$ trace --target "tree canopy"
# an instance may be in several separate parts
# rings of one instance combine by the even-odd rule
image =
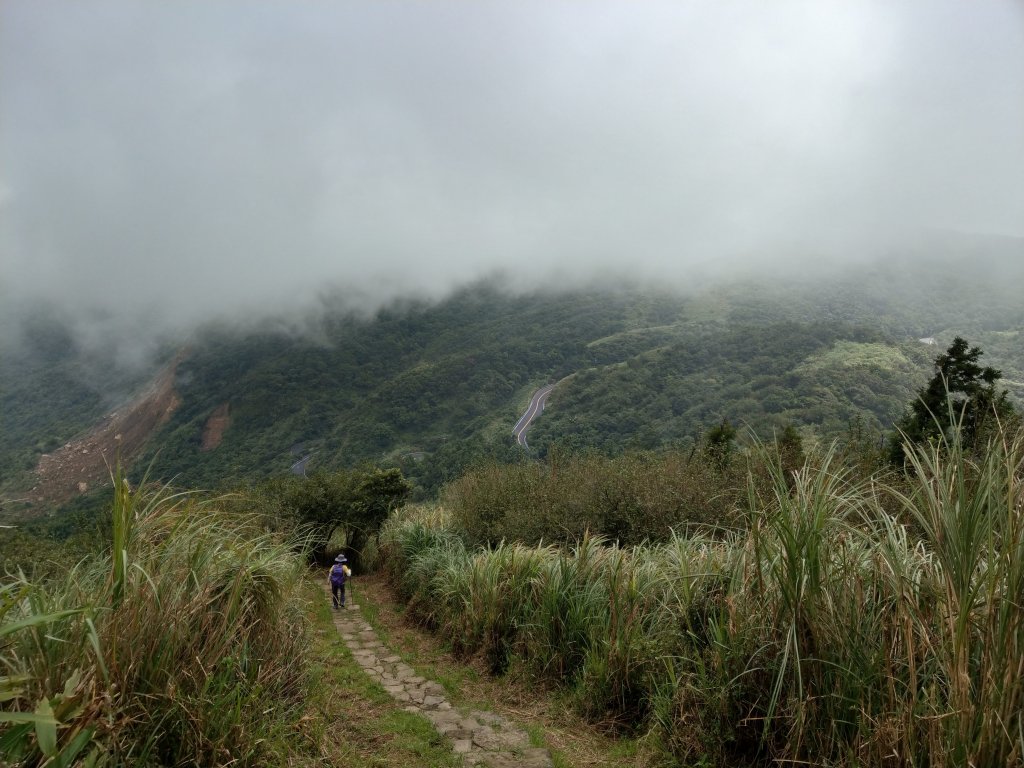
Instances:
[[[374,468],[315,473],[307,477],[283,477],[268,481],[261,486],[261,491],[273,514],[283,519],[290,517],[299,525],[306,526],[313,532],[317,557],[323,555],[333,532],[340,527],[346,530],[347,547],[356,556],[369,535],[376,532],[382,522],[392,510],[403,505],[411,489],[400,470]]]
[[[917,397],[897,426],[898,430],[890,442],[890,459],[899,465],[903,460],[903,442],[923,443],[941,436],[950,436],[953,430],[958,430],[961,439],[968,445],[976,445],[984,438],[995,419],[1011,418],[1015,411],[1008,400],[1006,391],[997,389],[996,383],[1002,376],[1000,371],[990,366],[983,366],[978,362],[983,352],[978,346],[971,347],[964,338],[957,336],[946,352],[938,356],[934,363],[935,373],[926,386],[919,390]]]

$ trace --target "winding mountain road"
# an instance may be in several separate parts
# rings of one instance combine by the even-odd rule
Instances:
[[[526,411],[513,428],[512,432],[518,444],[527,449],[526,432],[534,420],[543,412],[546,401],[556,385],[551,384],[537,390],[533,395],[530,404]]]
[[[299,475],[305,477],[306,475],[306,468],[308,463],[316,452],[309,454],[295,462],[291,467],[290,470],[292,474]]]

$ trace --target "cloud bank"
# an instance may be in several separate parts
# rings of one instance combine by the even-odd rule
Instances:
[[[692,269],[742,270],[794,255],[843,259],[907,233],[934,227],[1024,236],[1024,11],[1016,2],[920,2],[485,3],[99,2],[9,1],[0,6],[0,290],[9,302],[56,301],[70,313],[126,328],[187,326],[216,316],[296,307],[330,286],[382,301],[409,291],[431,296],[501,268],[526,286],[609,271],[682,282]]]

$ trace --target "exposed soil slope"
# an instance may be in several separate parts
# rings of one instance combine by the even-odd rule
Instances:
[[[230,404],[226,402],[216,408],[210,416],[205,425],[202,437],[201,450],[205,452],[217,448],[221,443],[225,432],[230,424]]]
[[[126,464],[139,455],[150,436],[168,420],[181,401],[174,387],[176,368],[185,355],[180,352],[136,397],[109,414],[94,428],[50,454],[43,454],[35,471],[36,482],[29,495],[33,506],[37,511],[48,506],[62,503],[98,485],[109,482],[110,468],[119,460]]]

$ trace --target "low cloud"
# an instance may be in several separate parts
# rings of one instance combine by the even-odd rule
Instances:
[[[502,269],[517,286],[562,285],[608,273],[683,284],[695,270],[729,275],[799,258],[852,259],[933,227],[1024,236],[1024,13],[1013,3],[909,2],[649,4],[397,3],[370,4],[58,2],[10,0],[0,10],[0,291],[27,304],[48,300],[103,337],[152,337],[153,329],[186,328],[213,318],[251,316],[305,306],[327,291],[344,291],[370,305],[401,295],[440,296],[454,287]]]

